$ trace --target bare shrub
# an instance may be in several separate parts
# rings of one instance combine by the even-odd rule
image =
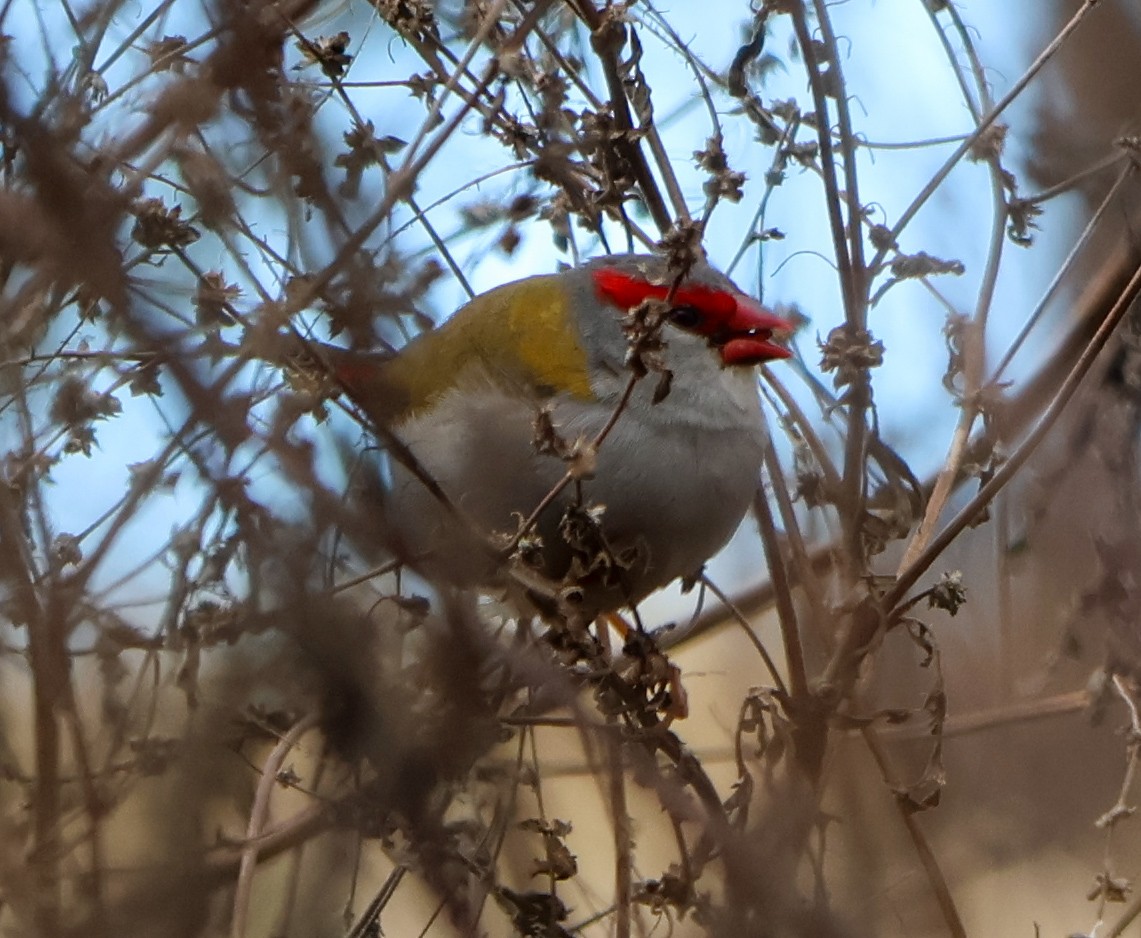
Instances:
[[[694,37],[692,11],[578,0],[379,0],[342,9],[299,3],[51,3],[1,8],[0,335],[4,484],[0,489],[3,708],[0,712],[0,922],[9,934],[647,934],[780,935],[1030,933],[1037,919],[1071,931],[1093,875],[1091,920],[1120,935],[1141,909],[1128,879],[1141,857],[1112,834],[1128,818],[1138,743],[1137,338],[1136,135],[1097,134],[1059,178],[1044,130],[1033,184],[1007,149],[1032,137],[1024,104],[1059,62],[1075,72],[1083,28],[1114,3],[1078,3],[1017,79],[989,75],[957,4],[916,2],[908,27],[943,55],[920,77],[885,52],[910,49],[888,11],[799,0],[707,4]],[[626,250],[667,252],[682,266],[703,254],[802,323],[796,363],[761,370],[768,450],[747,533],[666,615],[579,630],[418,579],[392,545],[375,493],[400,441],[345,401],[314,340],[395,352],[472,293],[554,263]],[[903,86],[940,77],[957,95],[928,97],[962,132],[928,141],[870,87],[869,69]],[[1072,901],[1056,912],[1045,889],[998,913],[977,885],[993,867],[1062,880]],[[510,566],[529,548],[521,532],[485,532]],[[1077,225],[1042,213],[1078,190]],[[1124,740],[1074,715],[1084,711],[1126,728]],[[872,141],[863,126],[895,127],[897,140]]]

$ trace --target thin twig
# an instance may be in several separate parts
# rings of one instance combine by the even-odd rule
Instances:
[[[884,240],[887,245],[896,244],[903,231],[923,206],[938,189],[953,169],[971,150],[983,134],[1021,94],[1033,79],[1061,48],[1101,0],[1083,0],[1081,6],[1005,95],[982,118],[973,132],[960,144],[907,207]],[[886,245],[878,251],[869,264],[870,270],[879,271],[889,249]]]
[[[804,699],[808,691],[808,679],[799,630],[799,623],[792,597],[792,587],[781,550],[771,509],[762,486],[753,496],[753,510],[774,589],[778,616],[788,669],[790,689],[794,702]],[[769,476],[773,488],[783,484],[783,480],[775,476]]]
[[[1135,691],[1120,674],[1113,674],[1110,683],[1117,695],[1125,705],[1129,714],[1126,749],[1126,767],[1115,804],[1098,819],[1095,826],[1105,831],[1103,869],[1099,878],[1096,919],[1100,924],[1104,919],[1105,911],[1113,889],[1112,852],[1115,832],[1118,825],[1132,816],[1136,809],[1128,804],[1127,800],[1132,790],[1141,756],[1141,715],[1135,695]]]
[[[770,676],[780,693],[786,697],[789,693],[780,672],[765,646],[756,635],[750,622],[740,611],[731,599],[710,579],[703,573],[700,579],[705,587],[716,596],[729,612],[731,619],[739,625],[764,662]],[[658,643],[663,647],[668,647],[669,633]],[[686,638],[692,637],[697,625],[692,629],[685,633]],[[719,621],[725,619],[720,609],[716,613]],[[771,592],[775,595],[775,591],[770,587]]]
[[[902,571],[893,586],[883,598],[884,609],[895,609],[927,569],[1005,486],[1022,467],[1055,424],[1115,329],[1141,292],[1141,265],[1136,265],[1132,276],[1058,389],[1057,393],[1038,423],[1026,438],[970,501],[928,545],[906,570]]]
[[[1134,177],[1137,171],[1136,165],[1130,164],[1125,166],[1093,213],[1039,300],[996,367],[988,383],[997,384],[1012,360],[1037,324],[1048,305],[1073,269],[1079,252],[1086,246],[1112,206],[1126,181]]]
[[[392,870],[381,887],[351,928],[346,934],[346,938],[363,938],[378,921],[382,912],[395,893],[397,888],[407,871],[406,867],[402,865],[396,865]]]
[[[895,801],[901,819],[916,851],[927,878],[931,886],[949,932],[955,938],[966,938],[967,933],[940,865],[919,823],[918,814],[897,797]],[[883,774],[885,784],[889,790],[894,790],[898,785],[891,776],[885,751],[874,728],[870,726],[863,729],[862,735],[869,750]]]
[[[312,713],[301,718],[282,738],[270,753],[263,767],[251,809],[246,834],[246,842],[241,851],[235,887],[230,933],[231,938],[245,938],[253,876],[259,857],[261,846],[258,841],[268,816],[270,798],[285,760],[303,735],[318,723],[318,714]]]
[[[603,736],[607,764],[608,792],[615,852],[615,938],[630,938],[631,930],[632,856],[633,838],[626,790],[623,742],[619,734],[610,731]],[[605,655],[610,658],[609,635],[604,627],[600,632],[600,640]],[[606,717],[607,726],[612,728],[617,725],[617,715],[609,712]]]

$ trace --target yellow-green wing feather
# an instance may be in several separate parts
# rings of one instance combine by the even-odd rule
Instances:
[[[567,296],[558,276],[539,276],[500,287],[478,296],[437,329],[414,340],[395,357],[382,361],[353,359],[351,353],[337,357],[336,370],[351,394],[373,417],[388,422],[400,422],[434,403],[478,368],[489,379],[509,392],[545,398],[564,392],[586,400],[593,397],[586,357],[568,315]]]

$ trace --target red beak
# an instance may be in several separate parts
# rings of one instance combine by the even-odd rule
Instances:
[[[755,365],[769,360],[790,358],[792,353],[789,349],[771,341],[774,332],[791,335],[794,330],[793,324],[772,314],[758,302],[742,294],[734,296],[736,303],[735,311],[723,325],[724,332],[728,337],[719,343],[722,360],[728,365]]]

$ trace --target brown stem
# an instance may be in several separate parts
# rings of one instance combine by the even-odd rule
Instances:
[[[603,737],[608,766],[609,794],[615,850],[615,938],[630,938],[631,930],[632,859],[631,853],[633,842],[625,782],[621,736],[616,732],[606,732]],[[604,627],[599,630],[604,653],[610,658],[609,636]],[[608,712],[606,719],[608,727],[617,728],[617,715]]]
[[[665,234],[673,226],[673,220],[667,208],[642,150],[630,132],[635,129],[625,91],[618,70],[618,63],[615,57],[600,39],[605,25],[603,17],[594,6],[591,0],[575,0],[572,4],[578,11],[581,18],[591,31],[592,46],[602,65],[610,94],[610,102],[616,126],[621,133],[620,140],[616,144],[630,164],[633,170],[647,208],[661,234]]]
[[[22,622],[28,633],[28,654],[33,684],[33,707],[35,775],[32,800],[32,848],[29,860],[36,892],[34,903],[35,927],[41,938],[52,938],[59,933],[61,897],[60,893],[58,845],[60,819],[61,743],[57,712],[68,679],[69,665],[63,632],[62,609],[55,590],[46,605],[42,604],[35,587],[31,557],[27,555],[18,506],[11,487],[3,485],[0,490],[0,579],[9,583],[13,621]]]
[[[807,8],[801,1],[792,5],[791,13],[798,44],[804,59],[815,108],[817,136],[832,241],[841,285],[846,324],[855,335],[866,326],[866,298],[855,288],[866,281],[862,271],[856,272],[848,234],[853,230],[858,244],[861,238],[859,205],[848,202],[848,224],[844,219],[842,202],[853,194],[842,197],[830,123],[829,97],[819,58],[809,29]],[[847,425],[842,483],[839,505],[844,534],[844,556],[849,581],[854,582],[863,574],[866,563],[863,536],[866,495],[866,476],[867,410],[871,401],[871,385],[867,369],[863,369],[854,379],[848,392]],[[831,76],[837,79],[840,73],[834,44],[829,47]],[[852,148],[849,140],[844,142],[847,152]],[[854,158],[852,164],[848,169],[854,174]]]
[[[780,671],[763,643],[756,634],[750,622],[736,607],[731,599],[710,579],[702,573],[701,582],[725,607],[732,619],[738,623],[751,643],[761,656],[778,691],[788,697],[789,693],[781,676]],[[659,647],[667,647],[666,641],[672,633],[667,633],[659,642]],[[718,608],[717,615],[719,620],[724,619],[724,613]],[[770,594],[775,595],[776,589],[769,583]],[[693,633],[688,631],[687,637]]]
[[[917,813],[911,809],[900,799],[896,797],[895,802],[902,820],[919,858],[944,918],[949,933],[956,938],[966,938],[966,931],[939,863],[918,821]],[[880,769],[889,790],[897,788],[883,746],[873,726],[863,728],[862,734],[868,748]]]
[[[285,760],[302,736],[317,723],[317,714],[309,714],[297,722],[272,750],[263,768],[251,810],[247,830],[247,839],[240,856],[233,906],[230,934],[232,938],[244,938],[253,876],[259,858],[260,848],[257,840],[268,816],[270,796],[277,783],[277,776]]]
[[[795,701],[802,701],[807,698],[808,686],[806,670],[795,607],[792,600],[792,588],[777,534],[772,511],[762,487],[754,495],[753,508],[771,577],[789,674],[791,695]],[[773,486],[781,484],[779,478],[770,476]]]
[[[884,598],[884,609],[895,609],[927,569],[1022,467],[1053,427],[1115,329],[1141,292],[1141,263],[1135,263],[1134,273],[1067,375],[1040,421],[1017,449],[969,502],[900,576]]]

